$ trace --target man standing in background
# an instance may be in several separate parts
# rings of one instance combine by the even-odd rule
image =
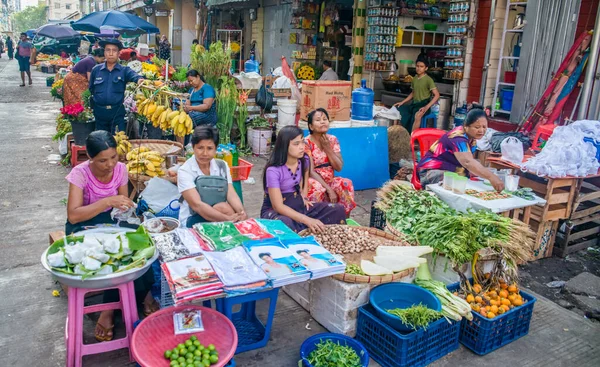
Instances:
[[[20,72],[22,81],[21,87],[25,87],[25,74],[27,74],[30,87],[32,84],[31,74],[30,67],[30,59],[33,47],[34,47],[32,43],[28,41],[27,34],[22,32],[20,35],[20,40],[17,45],[17,50],[16,54],[18,59]]]

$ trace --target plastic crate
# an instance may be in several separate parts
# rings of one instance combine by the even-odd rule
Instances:
[[[474,352],[479,355],[485,355],[528,334],[534,305],[536,298],[531,295],[521,291],[520,294],[527,302],[522,306],[514,308],[507,312],[492,319],[488,319],[477,313],[473,312],[473,320],[469,321],[465,319],[461,322],[460,343]],[[448,286],[448,289],[453,292],[459,288],[459,282]]]
[[[378,228],[376,229],[384,230],[386,224],[385,213],[377,208],[373,205],[377,202],[376,201],[372,201],[371,207],[370,222],[369,226],[373,228]]]
[[[232,167],[230,167],[230,171],[232,179],[232,181],[240,181],[247,180],[249,177],[253,164],[249,162],[239,158],[238,162],[238,166]]]
[[[459,348],[459,335],[461,323],[457,322],[450,323],[442,318],[430,324],[427,329],[420,329],[407,334],[403,334],[395,330],[376,317],[374,308],[368,304],[359,308],[358,315],[356,339],[366,347],[370,357],[383,367],[414,367],[425,366]]]
[[[278,297],[279,287],[271,290],[232,297],[216,299],[217,310],[222,313],[231,320],[235,327],[238,335],[238,346],[235,354],[237,354],[256,349],[261,348],[267,345],[270,335]],[[256,314],[256,300],[269,299],[269,309],[266,324],[263,324],[258,318]],[[233,312],[235,305],[241,305],[241,309],[237,312]]]

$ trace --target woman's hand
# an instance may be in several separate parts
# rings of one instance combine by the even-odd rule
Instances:
[[[308,199],[308,198],[303,196],[303,201],[304,205],[307,210],[311,207],[313,206],[313,202]]]
[[[327,152],[331,151],[331,143],[328,138],[326,134],[324,134],[320,136],[319,141],[323,151],[327,151]]]
[[[338,201],[338,197],[334,190],[330,188],[327,189],[327,194],[331,203],[337,203]]]
[[[403,105],[404,103],[404,101],[400,101],[402,102],[398,102],[393,105],[393,107],[396,107],[397,108]]]
[[[192,106],[185,104],[183,107],[184,111],[187,113],[188,113],[192,110],[191,109]]]
[[[304,223],[312,232],[316,233],[320,233],[324,231],[325,229],[325,225],[319,220],[311,218],[308,218]]]
[[[246,220],[242,218],[246,215],[241,213],[236,213],[232,215],[231,214],[228,218],[228,221],[234,222],[238,222],[244,220]]]
[[[490,183],[497,192],[502,192],[500,191],[504,190],[504,184],[502,180],[499,177],[495,175],[492,175],[494,176],[490,179]]]
[[[126,210],[134,206],[134,204],[131,199],[130,200],[127,196],[121,195],[118,195],[106,198],[107,204],[107,206],[123,210]]]
[[[243,221],[247,219],[248,219],[248,217],[246,213],[244,212],[246,211],[242,211],[238,213],[240,219],[239,220],[239,221]]]

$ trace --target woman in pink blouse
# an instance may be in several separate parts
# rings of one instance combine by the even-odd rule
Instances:
[[[67,210],[67,220],[65,232],[69,234],[83,230],[88,226],[93,226],[101,224],[115,224],[109,214],[113,208],[126,209],[130,208],[135,204],[128,198],[128,174],[125,164],[118,161],[118,155],[116,151],[117,144],[113,136],[107,131],[99,130],[91,133],[86,140],[86,148],[89,160],[74,167],[66,178],[69,183],[69,190]],[[151,268],[144,275],[135,281],[136,296],[140,295],[143,300],[144,314],[149,314],[159,309],[149,291],[154,281],[154,276]],[[112,341],[113,335],[114,310],[102,311],[96,326],[95,336],[98,341]],[[116,302],[119,298],[117,290],[112,289],[104,292],[103,303]]]

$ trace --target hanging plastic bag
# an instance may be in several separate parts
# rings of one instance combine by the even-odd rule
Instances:
[[[523,146],[520,140],[514,137],[509,137],[502,140],[501,147],[502,159],[513,163],[521,166],[524,157]]]
[[[177,186],[167,180],[156,177],[148,181],[146,188],[142,192],[140,196],[155,213],[158,213],[170,204],[174,200],[178,200],[180,196]]]

